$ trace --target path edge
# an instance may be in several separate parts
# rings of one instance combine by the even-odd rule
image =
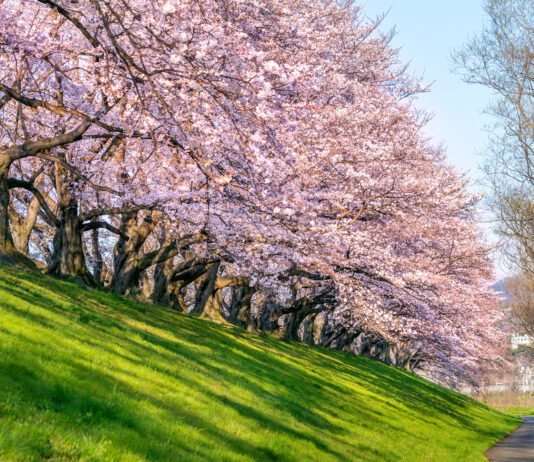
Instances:
[[[518,424],[519,425],[508,434],[496,442],[489,448],[485,451],[484,452],[483,454],[487,461],[489,462],[489,459],[487,453],[492,449],[499,443],[510,436],[518,430],[525,422],[524,416],[519,415],[523,422]]]

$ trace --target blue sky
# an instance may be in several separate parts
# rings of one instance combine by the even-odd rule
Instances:
[[[395,27],[396,35],[393,45],[401,48],[401,59],[405,62],[410,62],[412,71],[427,83],[434,82],[430,93],[421,96],[419,106],[428,110],[434,114],[434,120],[428,125],[428,131],[437,142],[443,142],[446,146],[450,162],[462,171],[469,171],[469,176],[475,180],[483,175],[478,168],[484,160],[481,156],[487,137],[485,129],[492,120],[482,112],[491,97],[490,91],[482,87],[465,84],[453,70],[451,55],[452,51],[461,47],[471,37],[481,30],[485,18],[481,0],[454,0],[440,1],[418,0],[359,0],[367,17],[374,18],[381,13],[390,11],[381,26],[385,31]]]

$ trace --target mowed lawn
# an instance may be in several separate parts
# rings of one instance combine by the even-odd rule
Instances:
[[[151,306],[144,305],[97,290],[84,290],[75,284],[0,266],[0,461],[83,460],[102,461],[393,461],[484,461],[483,451],[518,425],[519,420],[490,409],[466,397],[430,383],[414,375],[362,358],[282,341]]]

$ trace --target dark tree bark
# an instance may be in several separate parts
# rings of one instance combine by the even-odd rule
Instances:
[[[86,284],[93,286],[97,285],[97,281],[87,268],[82,240],[82,225],[78,216],[77,204],[76,203],[60,208],[59,226],[54,237],[53,244],[54,249],[48,269],[49,273],[62,278],[70,277],[81,280]]]
[[[10,156],[0,153],[0,262],[4,263],[11,266],[21,267],[35,269],[36,265],[31,259],[16,249],[11,232],[9,218],[10,196],[9,173],[10,167],[13,160]]]
[[[149,300],[151,295],[153,291],[151,285],[151,279],[148,274],[147,270],[143,270],[140,274],[140,287],[141,291],[140,293],[144,300]]]
[[[197,289],[195,299],[195,304],[193,308],[190,312],[191,314],[202,315],[208,303],[213,303],[213,300],[215,285],[220,264],[220,262],[209,264],[206,269],[206,272],[197,279]]]
[[[120,227],[121,236],[115,248],[114,265],[114,271],[110,288],[114,293],[121,294],[131,293],[135,289],[139,289],[139,279],[141,272],[153,265],[163,262],[176,256],[182,248],[186,248],[191,243],[188,236],[179,242],[169,240],[157,250],[145,254],[141,253],[142,248],[148,237],[155,227],[158,221],[158,213],[154,210],[149,216],[145,217],[140,225],[137,224],[137,212],[123,214]]]
[[[271,300],[267,300],[263,305],[261,309],[260,324],[260,330],[273,333],[276,335],[292,339],[299,340],[298,335],[298,331],[301,324],[308,316],[317,314],[334,309],[335,304],[334,285],[328,285],[324,287],[319,287],[311,294],[294,299],[289,305],[281,305]],[[295,283],[294,290],[295,297],[299,287]],[[283,316],[284,322],[279,322]]]
[[[252,298],[256,290],[254,287],[250,287],[247,285],[232,287],[232,296],[230,305],[228,309],[229,313],[229,317],[227,319],[229,323],[237,325],[244,328],[248,328],[250,325],[250,314]]]
[[[174,265],[172,259],[169,259],[164,262],[156,264],[154,270],[154,288],[151,296],[152,302],[165,306],[170,305],[169,294],[169,290],[170,280],[174,269]]]
[[[70,186],[73,180],[72,174],[60,164],[57,164],[54,179],[58,200],[55,206],[60,216],[56,216],[48,202],[32,182],[12,178],[7,181],[10,188],[22,188],[31,192],[39,204],[40,208],[38,213],[45,223],[45,228],[49,227],[54,230],[53,251],[49,257],[48,272],[59,277],[72,277],[82,281],[88,285],[96,285],[100,280],[104,281],[107,274],[105,266],[101,268],[100,277],[96,278],[89,272],[86,263],[86,251],[83,239],[83,231],[93,231],[93,246],[97,256],[97,260],[101,257],[97,230],[103,227],[116,234],[121,234],[120,231],[107,222],[95,220],[101,215],[116,213],[116,209],[94,209],[82,215],[79,214],[76,196]],[[38,244],[43,256],[47,257],[49,253],[47,245]],[[42,230],[38,226],[35,230],[37,234],[42,234]],[[98,260],[97,267],[100,272]],[[90,222],[84,222],[89,218]]]
[[[187,312],[187,308],[183,292],[186,286],[205,271],[205,266],[197,267],[194,272],[180,271],[183,264],[175,266],[172,259],[169,259],[164,262],[157,264],[154,271],[154,289],[151,297],[154,302],[180,312]]]
[[[87,267],[82,239],[83,228],[82,221],[78,213],[78,201],[72,190],[72,177],[63,166],[56,164],[55,172],[55,184],[58,197],[58,207],[59,215],[57,221],[58,226],[53,241],[53,254],[47,272],[61,278],[71,277],[82,281],[85,285],[95,286],[99,284]]]
[[[91,237],[92,249],[93,253],[92,258],[93,274],[95,278],[102,286],[106,286],[108,283],[109,274],[109,270],[104,262],[101,249],[100,242],[99,229],[97,228],[91,230]]]
[[[248,287],[248,279],[239,277],[228,276],[218,277],[221,262],[219,258],[211,259],[198,259],[187,253],[185,257],[193,257],[177,265],[173,265],[171,260],[158,265],[155,271],[155,278],[154,291],[152,295],[152,301],[162,304],[168,303],[172,309],[186,312],[189,308],[185,305],[183,292],[189,284],[195,282],[195,301],[190,313],[223,322],[239,323],[245,325],[249,321],[250,302],[255,289]],[[222,290],[227,287],[231,287],[233,291],[232,300],[230,306],[226,307],[222,296]],[[225,317],[225,311],[230,312]]]
[[[9,223],[9,217],[8,213],[10,201],[8,178],[11,163],[9,158],[0,157],[0,249],[5,252],[10,252],[15,250],[10,228]]]
[[[139,277],[142,270],[140,264],[141,257],[140,255],[141,249],[150,234],[156,225],[157,221],[154,213],[144,218],[140,226],[137,223],[138,212],[122,214],[120,230],[129,238],[120,237],[115,248],[114,254],[114,272],[110,287],[113,292],[119,294],[127,294],[134,288],[139,287]]]
[[[188,308],[185,303],[183,292],[187,286],[198,279],[205,274],[210,264],[215,264],[219,263],[219,259],[209,259],[195,258],[194,255],[188,252],[182,252],[183,256],[187,260],[176,265],[170,260],[158,265],[155,272],[155,278],[154,291],[152,296],[153,302],[167,305],[172,309],[183,312],[187,312]]]

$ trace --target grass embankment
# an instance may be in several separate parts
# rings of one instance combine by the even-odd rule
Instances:
[[[504,409],[501,411],[509,415],[513,415],[517,416],[521,415],[526,416],[530,416],[534,415],[534,408],[530,407],[526,407],[516,406],[517,407],[512,407]]]
[[[473,400],[437,386],[408,373],[366,359],[263,337],[235,328],[141,304],[96,290],[84,290],[69,282],[29,274],[0,266],[0,461],[46,460],[195,461],[205,460],[248,461],[276,460],[293,461],[483,461],[482,452],[518,425],[518,419],[498,413]]]

